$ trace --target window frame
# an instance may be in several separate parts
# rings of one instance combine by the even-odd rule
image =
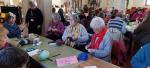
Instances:
[[[145,6],[150,6],[150,0],[145,0],[147,1],[145,1]],[[149,1],[149,5],[148,2],[148,1]]]

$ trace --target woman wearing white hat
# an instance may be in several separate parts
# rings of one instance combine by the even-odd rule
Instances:
[[[9,12],[8,15],[8,19],[9,20],[5,21],[4,26],[9,32],[8,37],[10,38],[19,37],[21,35],[21,31],[17,24],[15,23],[16,21],[16,15],[11,12]]]
[[[95,19],[94,17],[90,24],[91,27],[95,33],[93,34],[90,45],[89,44],[86,48],[91,55],[98,58],[102,59],[109,62],[111,61],[111,54],[112,44],[112,40],[109,30],[108,31],[106,27],[103,19],[99,17],[95,17]]]

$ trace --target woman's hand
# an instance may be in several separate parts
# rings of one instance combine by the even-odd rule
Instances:
[[[147,66],[147,68],[150,68],[150,66]]]
[[[90,45],[91,44],[85,46],[86,51],[87,50],[89,49]]]
[[[58,31],[58,29],[52,29],[53,33],[54,32]]]

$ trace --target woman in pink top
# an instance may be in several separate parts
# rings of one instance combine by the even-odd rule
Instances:
[[[52,21],[50,23],[47,31],[48,37],[49,38],[55,41],[56,40],[61,39],[62,35],[64,31],[64,26],[62,22],[61,21],[60,15],[57,13],[56,13],[52,15]]]
[[[144,16],[144,12],[141,11],[143,10],[140,10],[136,12],[136,14],[135,12],[131,18],[132,21],[136,21],[137,19],[138,22],[142,22]]]

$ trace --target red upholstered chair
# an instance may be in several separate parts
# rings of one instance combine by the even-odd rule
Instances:
[[[116,65],[121,66],[123,65],[126,59],[126,56],[127,50],[125,46],[124,41],[113,41],[112,52],[112,63]]]

